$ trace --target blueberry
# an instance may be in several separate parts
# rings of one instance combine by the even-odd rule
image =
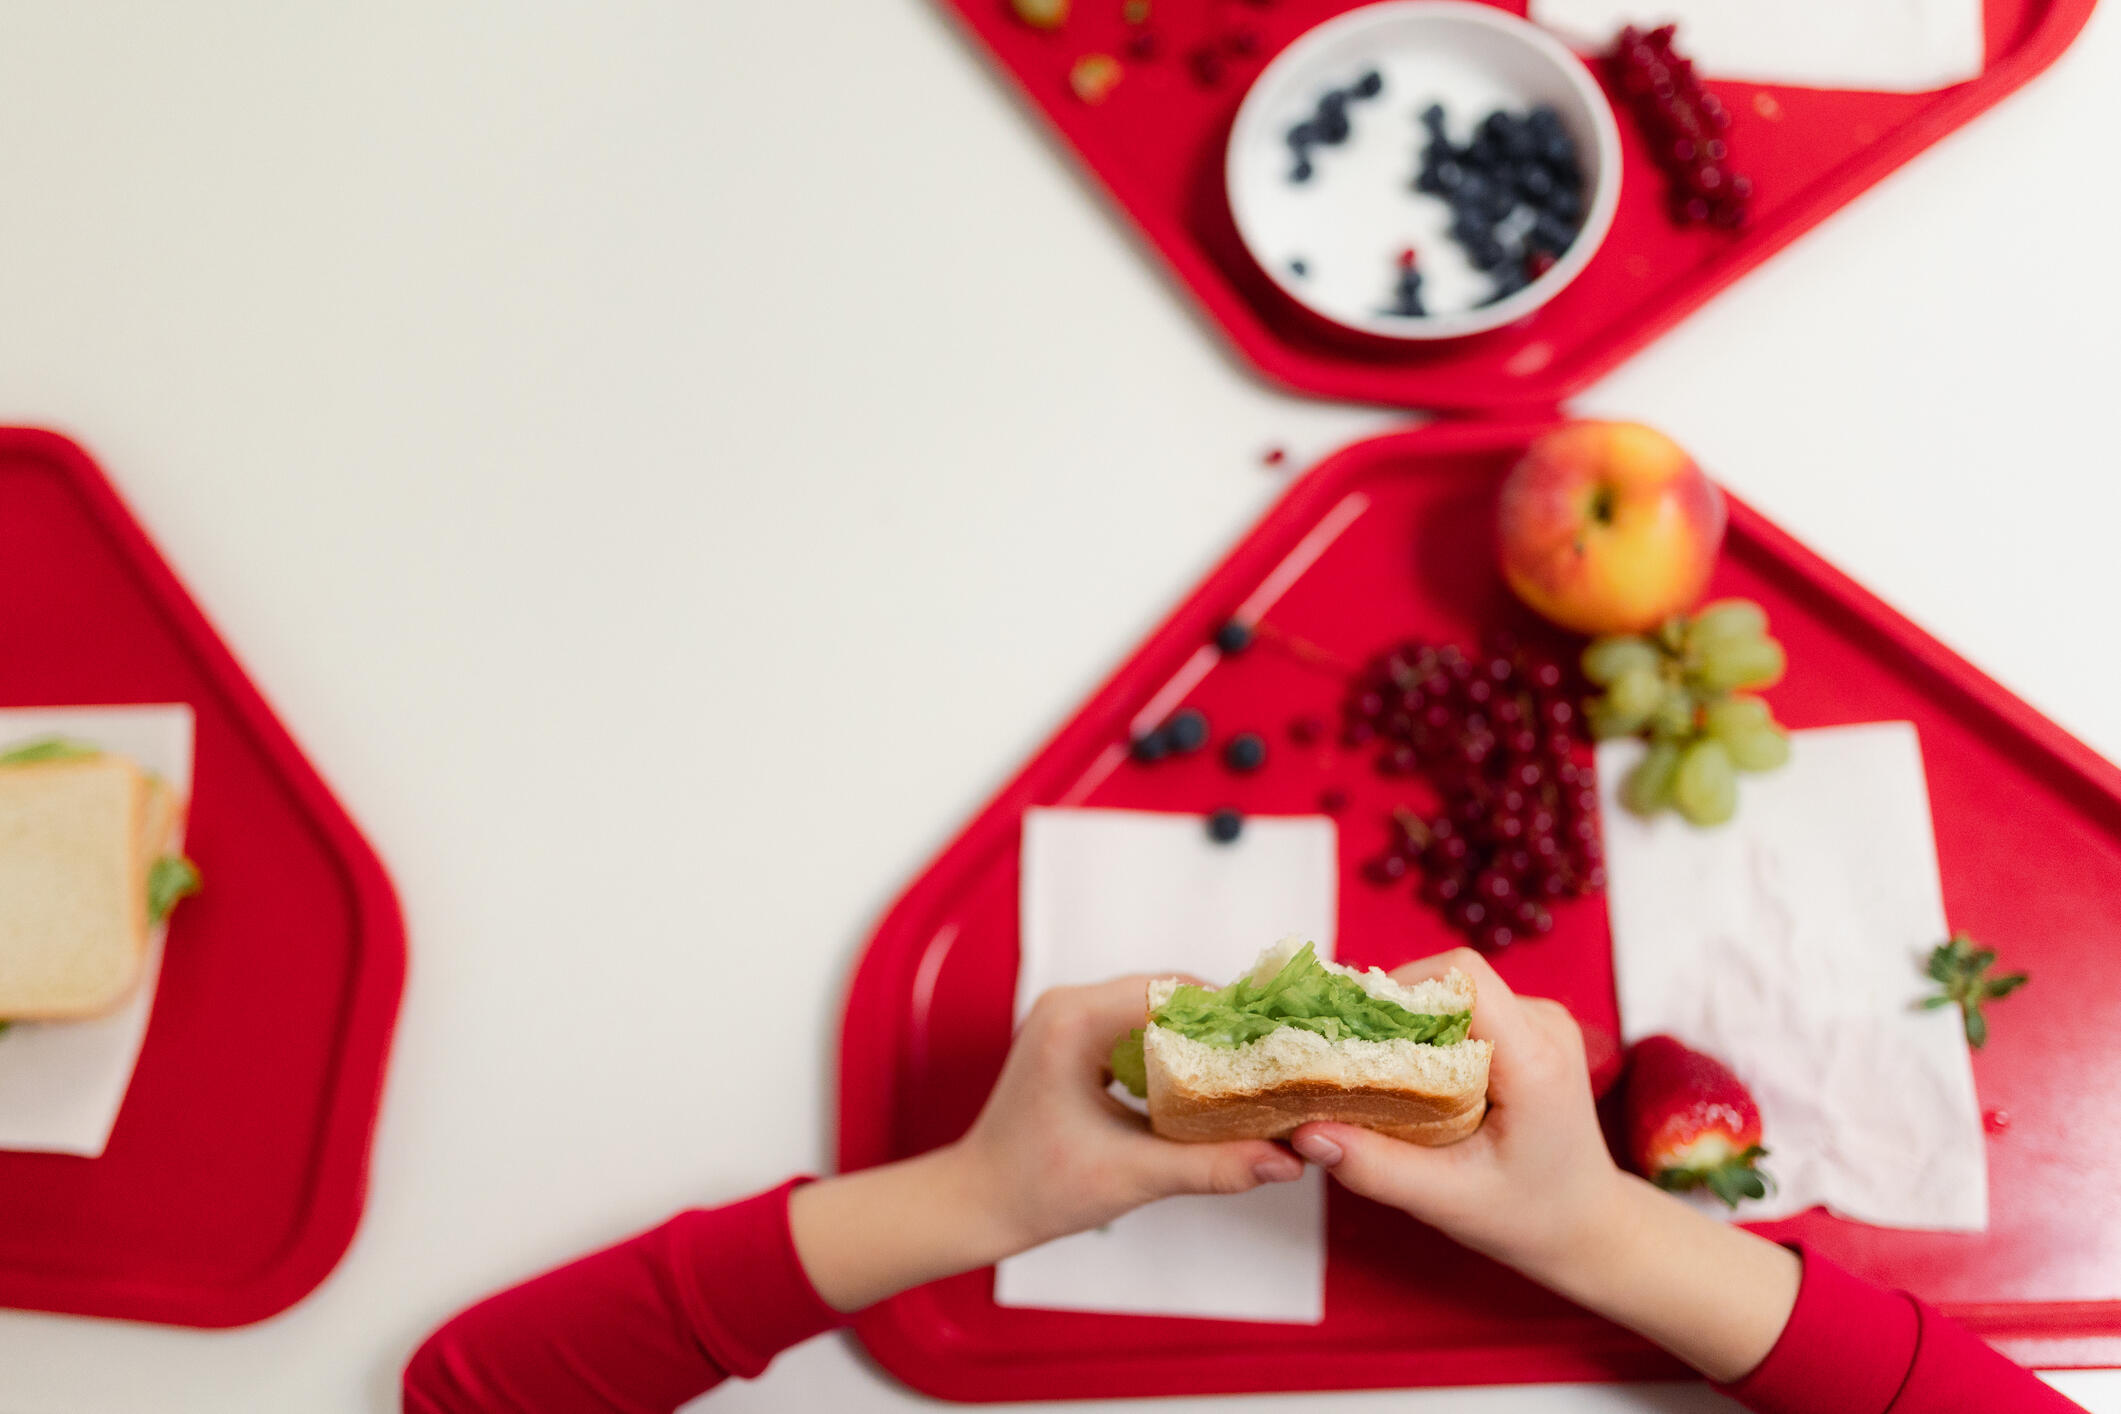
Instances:
[[[1298,258],[1289,260],[1288,265],[1289,273],[1298,278],[1305,278],[1308,274],[1308,266],[1304,260]]]
[[[1537,146],[1511,123],[1490,123],[1480,128],[1473,141],[1491,167],[1507,167],[1522,157],[1531,157]]]
[[[1206,827],[1209,837],[1217,843],[1226,844],[1236,841],[1242,832],[1244,819],[1236,809],[1224,808],[1214,812],[1207,818]]]
[[[1575,238],[1575,229],[1568,223],[1548,214],[1542,214],[1537,220],[1528,236],[1528,242],[1544,249],[1557,256],[1567,250]]]
[[[1575,189],[1567,187],[1557,187],[1549,196],[1544,204],[1545,211],[1552,216],[1573,225],[1580,219],[1582,212],[1581,198]]]
[[[1482,120],[1476,134],[1478,140],[1495,152],[1511,157],[1530,156],[1536,149],[1536,143],[1529,131],[1524,128],[1506,111],[1496,110]]]
[[[1224,623],[1216,632],[1213,640],[1217,648],[1226,655],[1241,653],[1251,644],[1253,635],[1251,628],[1238,620],[1233,619]]]
[[[1449,229],[1450,236],[1469,251],[1485,241],[1493,239],[1492,229],[1473,213],[1462,210]]]
[[[1262,737],[1255,733],[1243,733],[1233,738],[1226,746],[1223,753],[1224,764],[1232,770],[1242,773],[1249,773],[1257,770],[1264,765],[1266,757],[1266,746]]]
[[[1135,737],[1130,746],[1130,754],[1135,761],[1146,764],[1161,760],[1170,751],[1170,744],[1165,733],[1159,730],[1152,730]]]
[[[1321,96],[1318,103],[1318,111],[1321,118],[1336,115],[1344,116],[1348,97],[1346,93],[1336,90],[1330,90]]]
[[[1551,166],[1575,166],[1577,159],[1576,145],[1566,132],[1558,130],[1552,132],[1540,134],[1538,146],[1538,157]]]
[[[1316,122],[1320,142],[1330,145],[1337,145],[1347,140],[1351,130],[1345,112],[1337,108],[1330,111],[1322,110]]]
[[[1395,293],[1396,303],[1387,313],[1409,317],[1423,317],[1426,312],[1420,294],[1422,278],[1418,271],[1410,268],[1402,271]]]
[[[1189,754],[1202,748],[1209,738],[1209,723],[1204,714],[1194,708],[1186,708],[1176,712],[1161,729],[1171,751],[1180,754]]]
[[[1502,243],[1491,235],[1487,235],[1481,240],[1471,243],[1468,248],[1469,259],[1476,269],[1487,271],[1495,269],[1506,258]]]
[[[1458,191],[1463,185],[1468,175],[1464,168],[1455,161],[1446,159],[1437,163],[1435,169],[1435,179],[1439,191],[1446,194]]]
[[[1292,169],[1290,175],[1290,181],[1294,183],[1305,183],[1315,174],[1311,163],[1305,159],[1299,159]]]
[[[1455,189],[1456,203],[1467,208],[1484,209],[1492,180],[1484,172],[1476,170],[1462,170],[1460,179]]]
[[[1420,120],[1424,128],[1440,141],[1445,135],[1446,113],[1441,103],[1432,103],[1421,113]]]
[[[1544,168],[1535,164],[1528,164],[1519,168],[1515,177],[1516,188],[1528,201],[1541,206],[1551,197],[1555,189],[1553,178]]]
[[[1508,186],[1498,183],[1490,189],[1485,204],[1485,212],[1491,220],[1499,222],[1508,216],[1518,204],[1516,195]]]
[[[1288,131],[1287,140],[1291,147],[1300,151],[1316,143],[1317,139],[1317,130],[1311,122],[1299,122]]]
[[[1498,303],[1525,288],[1529,283],[1518,266],[1511,264],[1503,267],[1496,277],[1492,293],[1481,303],[1487,305]]]
[[[1557,109],[1548,104],[1540,104],[1531,109],[1526,115],[1525,125],[1535,133],[1543,137],[1558,132],[1562,131],[1561,119]]]
[[[1383,80],[1380,73],[1373,69],[1363,74],[1351,90],[1355,96],[1363,98],[1373,98],[1383,91]]]

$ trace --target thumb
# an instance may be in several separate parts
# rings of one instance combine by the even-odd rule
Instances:
[[[1291,1139],[1297,1153],[1331,1173],[1337,1182],[1358,1194],[1417,1214],[1441,1179],[1444,1168],[1452,1163],[1445,1150],[1431,1149],[1394,1139],[1364,1128],[1339,1123],[1320,1122],[1303,1125]]]
[[[1180,1143],[1143,1135],[1143,1143],[1153,1147],[1148,1170],[1160,1197],[1182,1194],[1231,1194],[1244,1192],[1267,1183],[1286,1182],[1300,1177],[1305,1165],[1281,1146],[1262,1140],[1209,1143]]]

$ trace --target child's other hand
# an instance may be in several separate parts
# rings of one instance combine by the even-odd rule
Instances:
[[[1472,1248],[1536,1277],[1550,1279],[1584,1247],[1581,1239],[1597,1226],[1621,1177],[1608,1154],[1596,1116],[1581,1033],[1566,1009],[1552,1000],[1516,997],[1479,953],[1463,948],[1399,968],[1393,975],[1403,983],[1440,977],[1455,966],[1475,979],[1477,994],[1470,1035],[1493,1042],[1488,1113],[1479,1131],[1455,1145],[1426,1149],[1345,1124],[1307,1124],[1294,1135],[1294,1147],[1351,1190],[1403,1210]]]
[[[1472,1035],[1493,1041],[1488,1113],[1480,1131],[1454,1146],[1427,1150],[1344,1125],[1307,1124],[1293,1138],[1294,1146],[1353,1191],[1394,1206],[1660,1345],[1715,1381],[1734,1381],[1758,1366],[1779,1339],[1797,1299],[1801,1270],[1796,1254],[1699,1211],[1616,1168],[1605,1146],[1595,1110],[1580,1030],[1565,1009],[1550,1000],[1516,997],[1478,954],[1460,950],[1400,969],[1402,981],[1437,976],[1455,965],[1476,979]]]
[[[1187,1145],[1155,1137],[1143,1119],[1107,1094],[1102,1081],[1113,1040],[1144,1021],[1147,976],[1132,976],[1093,986],[1055,989],[1041,995],[1019,1029],[994,1090],[969,1132],[953,1147],[967,1177],[969,1193],[1000,1226],[1014,1249],[1103,1225],[1150,1200],[1180,1194],[1229,1194],[1300,1177],[1304,1165],[1286,1150],[1266,1140]]]

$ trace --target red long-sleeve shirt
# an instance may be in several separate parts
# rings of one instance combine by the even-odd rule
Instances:
[[[686,1212],[659,1227],[489,1298],[452,1319],[426,1341],[405,1369],[405,1414],[615,1414],[665,1414],[731,1376],[756,1377],[776,1353],[842,1323],[811,1286],[795,1252],[786,1214],[792,1183],[722,1208]],[[1779,1341],[1757,1371],[1724,1391],[1759,1414],[1947,1414],[1968,1409],[2009,1410],[2016,1414],[2082,1414],[2072,1402],[1921,1301],[1867,1284],[1819,1257],[1807,1255],[1796,1306]]]

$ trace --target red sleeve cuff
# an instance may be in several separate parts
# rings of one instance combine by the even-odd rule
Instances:
[[[796,1187],[812,1180],[806,1177],[722,1208],[683,1212],[660,1229],[680,1300],[702,1342],[729,1374],[755,1378],[777,1353],[844,1323],[846,1319],[819,1296],[798,1259],[789,1224],[788,1199]]]
[[[1912,1414],[1935,1410],[2009,1410],[2013,1414],[2083,1414],[2082,1408],[2027,1370],[2022,1369],[1965,1326],[1940,1314],[1926,1303],[1917,1303],[1920,1320],[1919,1348],[1897,1407]]]
[[[1881,1414],[1893,1405],[1913,1363],[1922,1327],[1914,1301],[1903,1292],[1881,1290],[1820,1257],[1801,1250],[1803,1269],[1798,1298],[1781,1336],[1760,1366],[1742,1380],[1718,1388],[1758,1414]]]

